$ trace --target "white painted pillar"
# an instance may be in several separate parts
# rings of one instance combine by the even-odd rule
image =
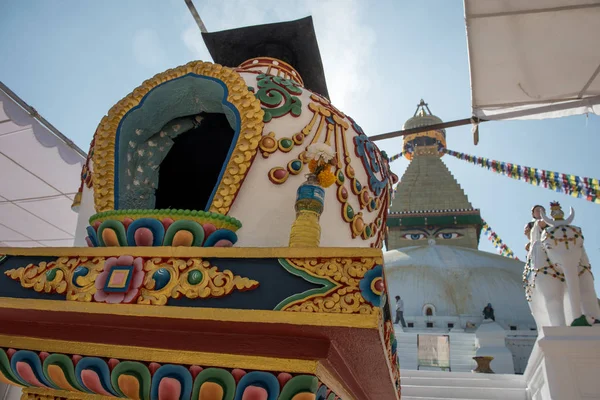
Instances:
[[[10,385],[0,382],[0,400],[20,400],[22,392],[20,387]]]
[[[74,247],[88,247],[85,238],[87,235],[86,229],[89,224],[89,218],[96,213],[94,206],[94,194],[92,189],[88,188],[84,185],[81,202],[78,213],[78,219],[75,234]]]
[[[532,400],[571,400],[596,399],[600,398],[600,327],[543,327],[530,357],[524,374]]]
[[[496,373],[501,374],[515,374],[514,363],[511,351],[506,346],[506,330],[497,323],[491,320],[484,320],[475,333],[479,348],[476,352],[476,356],[490,356],[494,358],[490,365],[491,369]]]

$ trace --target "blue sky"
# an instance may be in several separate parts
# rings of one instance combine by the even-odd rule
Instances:
[[[166,69],[198,59],[211,60],[183,0],[62,1],[5,0],[0,3],[0,79],[86,152],[97,124],[110,107],[146,79]],[[442,0],[422,2],[390,1],[316,1],[194,0],[209,31],[313,16],[331,97],[334,104],[355,119],[369,135],[396,130],[412,115],[419,100],[424,97],[434,114],[446,121],[470,117],[470,84],[462,2]],[[480,144],[474,147],[470,127],[450,128],[447,133],[448,148],[488,158],[588,177],[599,177],[600,117],[592,115],[540,121],[488,122],[480,126]],[[575,221],[584,231],[587,250],[597,275],[600,262],[600,206],[501,176],[445,155],[444,161],[467,193],[471,202],[505,242],[521,259],[525,257],[523,227],[530,219],[530,206],[559,200],[567,210],[572,205],[578,213]],[[401,151],[401,139],[378,142],[390,155]],[[391,166],[401,176],[409,162],[400,159]],[[490,243],[482,236],[480,249],[495,252]],[[595,285],[600,293],[600,279]]]

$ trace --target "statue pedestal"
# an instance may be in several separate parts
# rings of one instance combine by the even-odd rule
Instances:
[[[532,400],[587,399],[597,398],[600,390],[600,328],[594,327],[543,327],[539,334],[539,338],[534,347],[524,374]]]
[[[493,357],[493,361],[491,365],[492,370],[498,374],[514,374],[514,363],[512,354],[506,346],[506,330],[497,323],[489,319],[483,321],[475,333],[479,347],[476,352],[476,357],[487,356]]]
[[[490,366],[491,361],[493,361],[494,357],[488,356],[477,356],[472,358],[477,362],[477,367],[471,372],[478,373],[494,373]]]

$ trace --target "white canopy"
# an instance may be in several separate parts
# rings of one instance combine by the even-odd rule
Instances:
[[[38,247],[43,246],[61,247],[73,245],[77,214],[71,210],[71,205],[80,183],[80,175],[86,154],[53,127],[40,122],[44,119],[36,115],[35,111],[0,82],[0,246]]]
[[[471,82],[473,115],[483,119],[541,119],[588,113],[600,114],[600,0],[464,0]]]

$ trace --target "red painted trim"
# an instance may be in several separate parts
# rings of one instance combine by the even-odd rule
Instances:
[[[368,400],[391,400],[397,398],[387,365],[385,352],[380,333],[375,329],[317,326],[302,326],[279,323],[237,322],[193,320],[171,318],[143,317],[51,311],[0,309],[0,334],[84,342],[192,351],[313,360],[322,362],[334,376],[350,390],[354,398]]]

